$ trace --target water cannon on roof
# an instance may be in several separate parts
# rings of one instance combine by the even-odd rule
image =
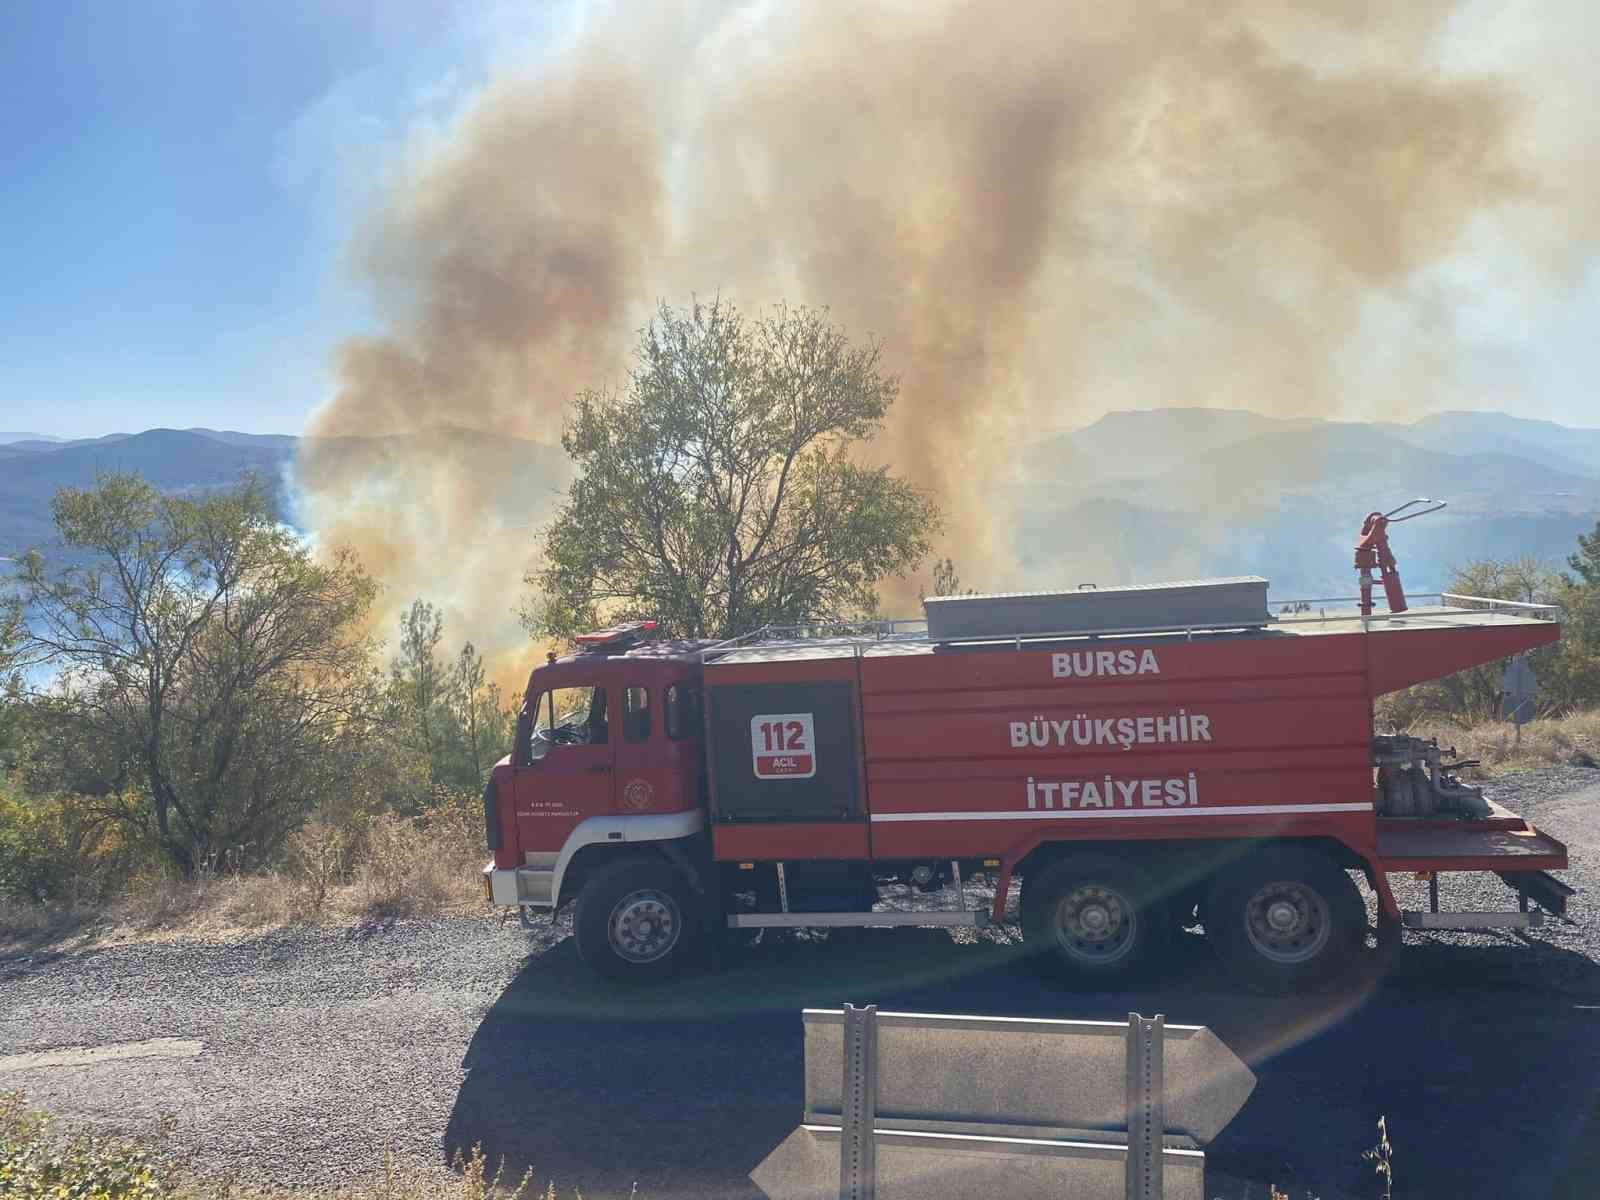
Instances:
[[[609,655],[623,653],[649,638],[658,627],[655,620],[624,623],[604,629],[577,635],[574,640],[581,653]]]
[[[1447,503],[1418,497],[1387,513],[1372,511],[1365,519],[1355,546],[1354,564],[1357,570],[1360,593],[1360,610],[1363,616],[1372,616],[1373,570],[1380,572],[1389,612],[1393,614],[1404,613],[1408,607],[1396,560],[1388,543],[1387,526],[1443,509]]]

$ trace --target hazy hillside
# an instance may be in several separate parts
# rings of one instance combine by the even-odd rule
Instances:
[[[1064,480],[1076,487],[1156,473],[1181,464],[1192,454],[1219,449],[1293,424],[1241,410],[1203,409],[1165,409],[1161,410],[1115,412],[1080,430],[1047,436],[1024,454],[1022,469],[1024,476],[1055,485]]]
[[[1497,412],[1446,412],[1427,417],[1409,426],[1392,426],[1417,444],[1426,444],[1449,453],[1466,453],[1496,450],[1540,461],[1556,469],[1592,474],[1600,469],[1600,429],[1567,427],[1550,421],[1524,419]]]
[[[567,479],[567,459],[559,448],[523,440],[443,428],[401,437],[328,439],[308,446],[303,465],[295,457],[302,440],[288,435],[255,435],[227,431],[155,429],[132,435],[122,434],[70,442],[0,445],[0,557],[12,557],[31,546],[49,549],[55,542],[49,506],[57,487],[91,485],[98,473],[135,470],[165,492],[192,493],[230,486],[252,471],[269,486],[287,521],[300,524],[293,483],[298,469],[350,478],[392,476],[407,460],[437,461],[448,456],[470,460],[474,469],[506,481],[497,494],[502,512],[525,524],[544,518]]]
[[[1449,413],[1410,425],[1286,421],[1227,411],[1169,410],[1111,415],[1081,431],[1048,438],[1026,456],[1018,483],[1008,492],[1017,508],[1017,555],[1028,586],[1126,582],[1197,575],[1258,573],[1270,577],[1277,596],[1345,595],[1353,591],[1352,544],[1363,514],[1419,495],[1448,500],[1450,508],[1395,531],[1396,551],[1409,587],[1432,590],[1445,584],[1452,568],[1475,559],[1530,554],[1559,563],[1600,518],[1600,430],[1573,429],[1491,413]]]
[[[125,433],[114,433],[88,439],[32,438],[27,437],[7,443],[1,448],[10,450],[47,452],[93,445],[103,445],[128,439],[132,435]]]
[[[301,439],[293,435],[273,434],[254,434],[223,430],[214,430],[201,427],[194,427],[184,431],[204,436],[233,445],[253,447],[272,448],[292,451]]]
[[[1600,517],[1600,432],[1488,413],[1444,413],[1410,425],[1286,420],[1229,410],[1171,409],[1111,414],[1080,431],[1043,437],[1019,456],[1016,475],[995,488],[1008,505],[1020,579],[966,579],[971,586],[1055,586],[1225,574],[1264,574],[1278,596],[1347,595],[1352,589],[1351,547],[1363,514],[1424,494],[1449,501],[1447,510],[1396,530],[1395,541],[1405,580],[1414,590],[1436,590],[1456,566],[1477,558],[1530,554],[1559,563]],[[0,446],[0,557],[53,540],[48,503],[57,486],[87,486],[99,471],[134,469],[167,491],[190,492],[226,486],[253,470],[274,489],[288,521],[304,526],[293,482],[322,484],[333,498],[367,484],[407,487],[416,463],[454,460],[497,482],[492,514],[499,526],[532,530],[548,517],[571,474],[560,447],[460,429],[440,429],[399,437],[339,438],[304,444],[293,436],[161,429],[66,442],[30,438]]]
[[[46,450],[23,451],[6,458],[0,468],[0,555],[12,556],[32,545],[49,546],[55,538],[48,505],[57,487],[91,485],[98,474],[113,471],[136,471],[165,492],[191,492],[227,486],[253,470],[275,486],[286,451],[233,445],[185,431],[157,429],[130,436],[62,444]]]
[[[1452,454],[1406,444],[1369,425],[1326,425],[1264,434],[1189,456],[1168,471],[1126,482],[1119,490],[1124,498],[1183,508],[1225,485],[1234,501],[1284,499],[1297,496],[1358,502],[1358,506],[1387,508],[1413,495],[1438,496],[1459,511],[1591,511],[1600,505],[1600,478],[1560,472],[1507,452]]]

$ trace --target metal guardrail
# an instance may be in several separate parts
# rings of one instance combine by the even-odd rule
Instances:
[[[980,1195],[998,1200],[1049,1195],[1098,1200],[1204,1200],[1204,1146],[1238,1113],[1256,1084],[1253,1074],[1207,1029],[1129,1015],[1128,1023],[894,1013],[848,1006],[843,1010],[804,1011],[806,1090],[802,1123],[750,1175],[772,1200],[811,1200],[836,1193],[843,1200],[933,1200]]]

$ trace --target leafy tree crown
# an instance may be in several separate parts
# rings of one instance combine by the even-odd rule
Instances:
[[[728,636],[768,624],[863,615],[874,610],[877,581],[913,570],[926,554],[940,515],[930,499],[883,467],[864,463],[861,445],[879,431],[898,391],[898,381],[882,371],[877,343],[854,344],[819,310],[779,306],[760,318],[746,318],[730,303],[720,300],[681,311],[664,306],[640,335],[634,367],[624,390],[580,393],[562,438],[578,477],[545,535],[543,567],[528,578],[538,595],[524,610],[524,621],[536,636],[562,636],[611,620],[654,617],[675,637]]]

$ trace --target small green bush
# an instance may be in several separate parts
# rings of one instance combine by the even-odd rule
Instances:
[[[20,1094],[0,1094],[0,1196],[7,1200],[558,1200],[553,1182],[542,1192],[532,1192],[532,1172],[511,1180],[502,1169],[492,1173],[480,1145],[454,1158],[454,1175],[397,1161],[392,1154],[385,1155],[370,1180],[332,1192],[291,1190],[194,1177],[175,1160],[130,1143],[79,1135],[63,1138],[54,1136],[50,1117],[27,1109]]]
[[[24,801],[0,790],[0,897],[42,903],[60,899],[77,870],[69,858],[66,805],[56,800]]]
[[[50,1119],[26,1109],[20,1095],[0,1095],[0,1195],[11,1200],[176,1200],[180,1194],[172,1166],[147,1149],[85,1135],[62,1140],[50,1138]]]
[[[10,780],[0,780],[0,898],[40,905],[95,903],[120,887],[149,858],[132,828],[122,827],[108,817],[105,799],[70,793],[29,795]]]

